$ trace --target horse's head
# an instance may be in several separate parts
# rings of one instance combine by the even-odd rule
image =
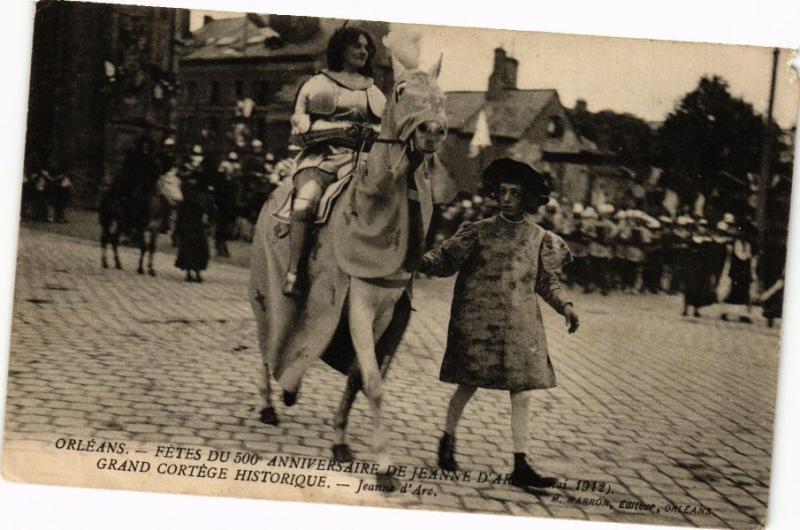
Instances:
[[[447,130],[444,94],[436,83],[441,67],[441,59],[428,71],[417,69],[404,69],[399,62],[395,62],[395,84],[389,96],[382,126],[382,137],[399,140],[424,153],[434,153],[445,139]]]

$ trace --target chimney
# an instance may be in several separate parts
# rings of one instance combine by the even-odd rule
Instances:
[[[204,15],[203,20],[203,26],[205,26],[214,21],[214,18],[213,17],[208,15]]]
[[[574,111],[576,113],[583,113],[587,112],[588,109],[586,100],[582,99],[577,99],[575,104]]]
[[[505,63],[504,88],[508,90],[517,90],[517,75],[519,62],[516,58],[506,57]]]
[[[508,59],[505,50],[501,47],[494,49],[494,61],[493,70],[488,82],[487,100],[497,100],[502,98],[505,88],[507,64]]]

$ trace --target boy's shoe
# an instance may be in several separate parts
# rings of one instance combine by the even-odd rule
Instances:
[[[554,487],[557,483],[556,477],[546,477],[541,475],[530,466],[527,461],[524,453],[514,453],[515,460],[514,469],[511,475],[510,483],[515,486],[520,487],[549,488]]]
[[[438,467],[447,471],[458,471],[458,466],[455,457],[455,438],[447,433],[445,431],[439,441],[438,458]]]

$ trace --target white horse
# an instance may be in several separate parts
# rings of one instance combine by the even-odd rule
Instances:
[[[395,62],[395,83],[383,114],[381,134],[367,157],[362,156],[325,194],[321,202],[317,237],[306,267],[310,286],[304,300],[282,295],[281,284],[288,260],[288,226],[274,215],[288,204],[292,182],[284,182],[272,195],[259,216],[252,250],[251,265],[250,299],[258,327],[258,337],[264,365],[262,422],[273,424],[279,422],[271,402],[270,374],[276,378],[284,393],[284,403],[293,405],[303,374],[319,357],[349,377],[336,420],[336,442],[332,450],[337,461],[353,459],[345,438],[347,415],[360,386],[372,408],[374,427],[373,447],[380,472],[378,479],[386,479],[391,460],[382,417],[383,378],[408,321],[410,303],[407,295],[411,280],[409,258],[429,229],[434,204],[452,199],[453,185],[434,153],[444,139],[444,96],[436,84],[442,60],[428,72],[414,68],[399,72]]]

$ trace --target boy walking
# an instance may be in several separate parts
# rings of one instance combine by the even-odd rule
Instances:
[[[475,223],[464,223],[456,234],[423,257],[420,271],[429,275],[448,276],[457,273],[446,348],[440,374],[440,380],[458,385],[449,403],[444,432],[439,445],[439,467],[453,471],[457,469],[455,454],[456,427],[469,400],[478,388],[502,389],[510,391],[514,465],[510,483],[522,487],[553,487],[557,479],[542,476],[531,467],[526,458],[529,435],[530,390],[551,388],[556,385],[555,375],[548,355],[544,327],[537,299],[537,294],[564,317],[571,333],[578,328],[579,320],[572,303],[566,299],[558,281],[557,271],[571,260],[570,251],[561,238],[537,225],[530,216],[548,201],[549,190],[542,175],[526,164],[506,158],[491,162],[483,174],[483,179],[498,195],[500,214]]]

